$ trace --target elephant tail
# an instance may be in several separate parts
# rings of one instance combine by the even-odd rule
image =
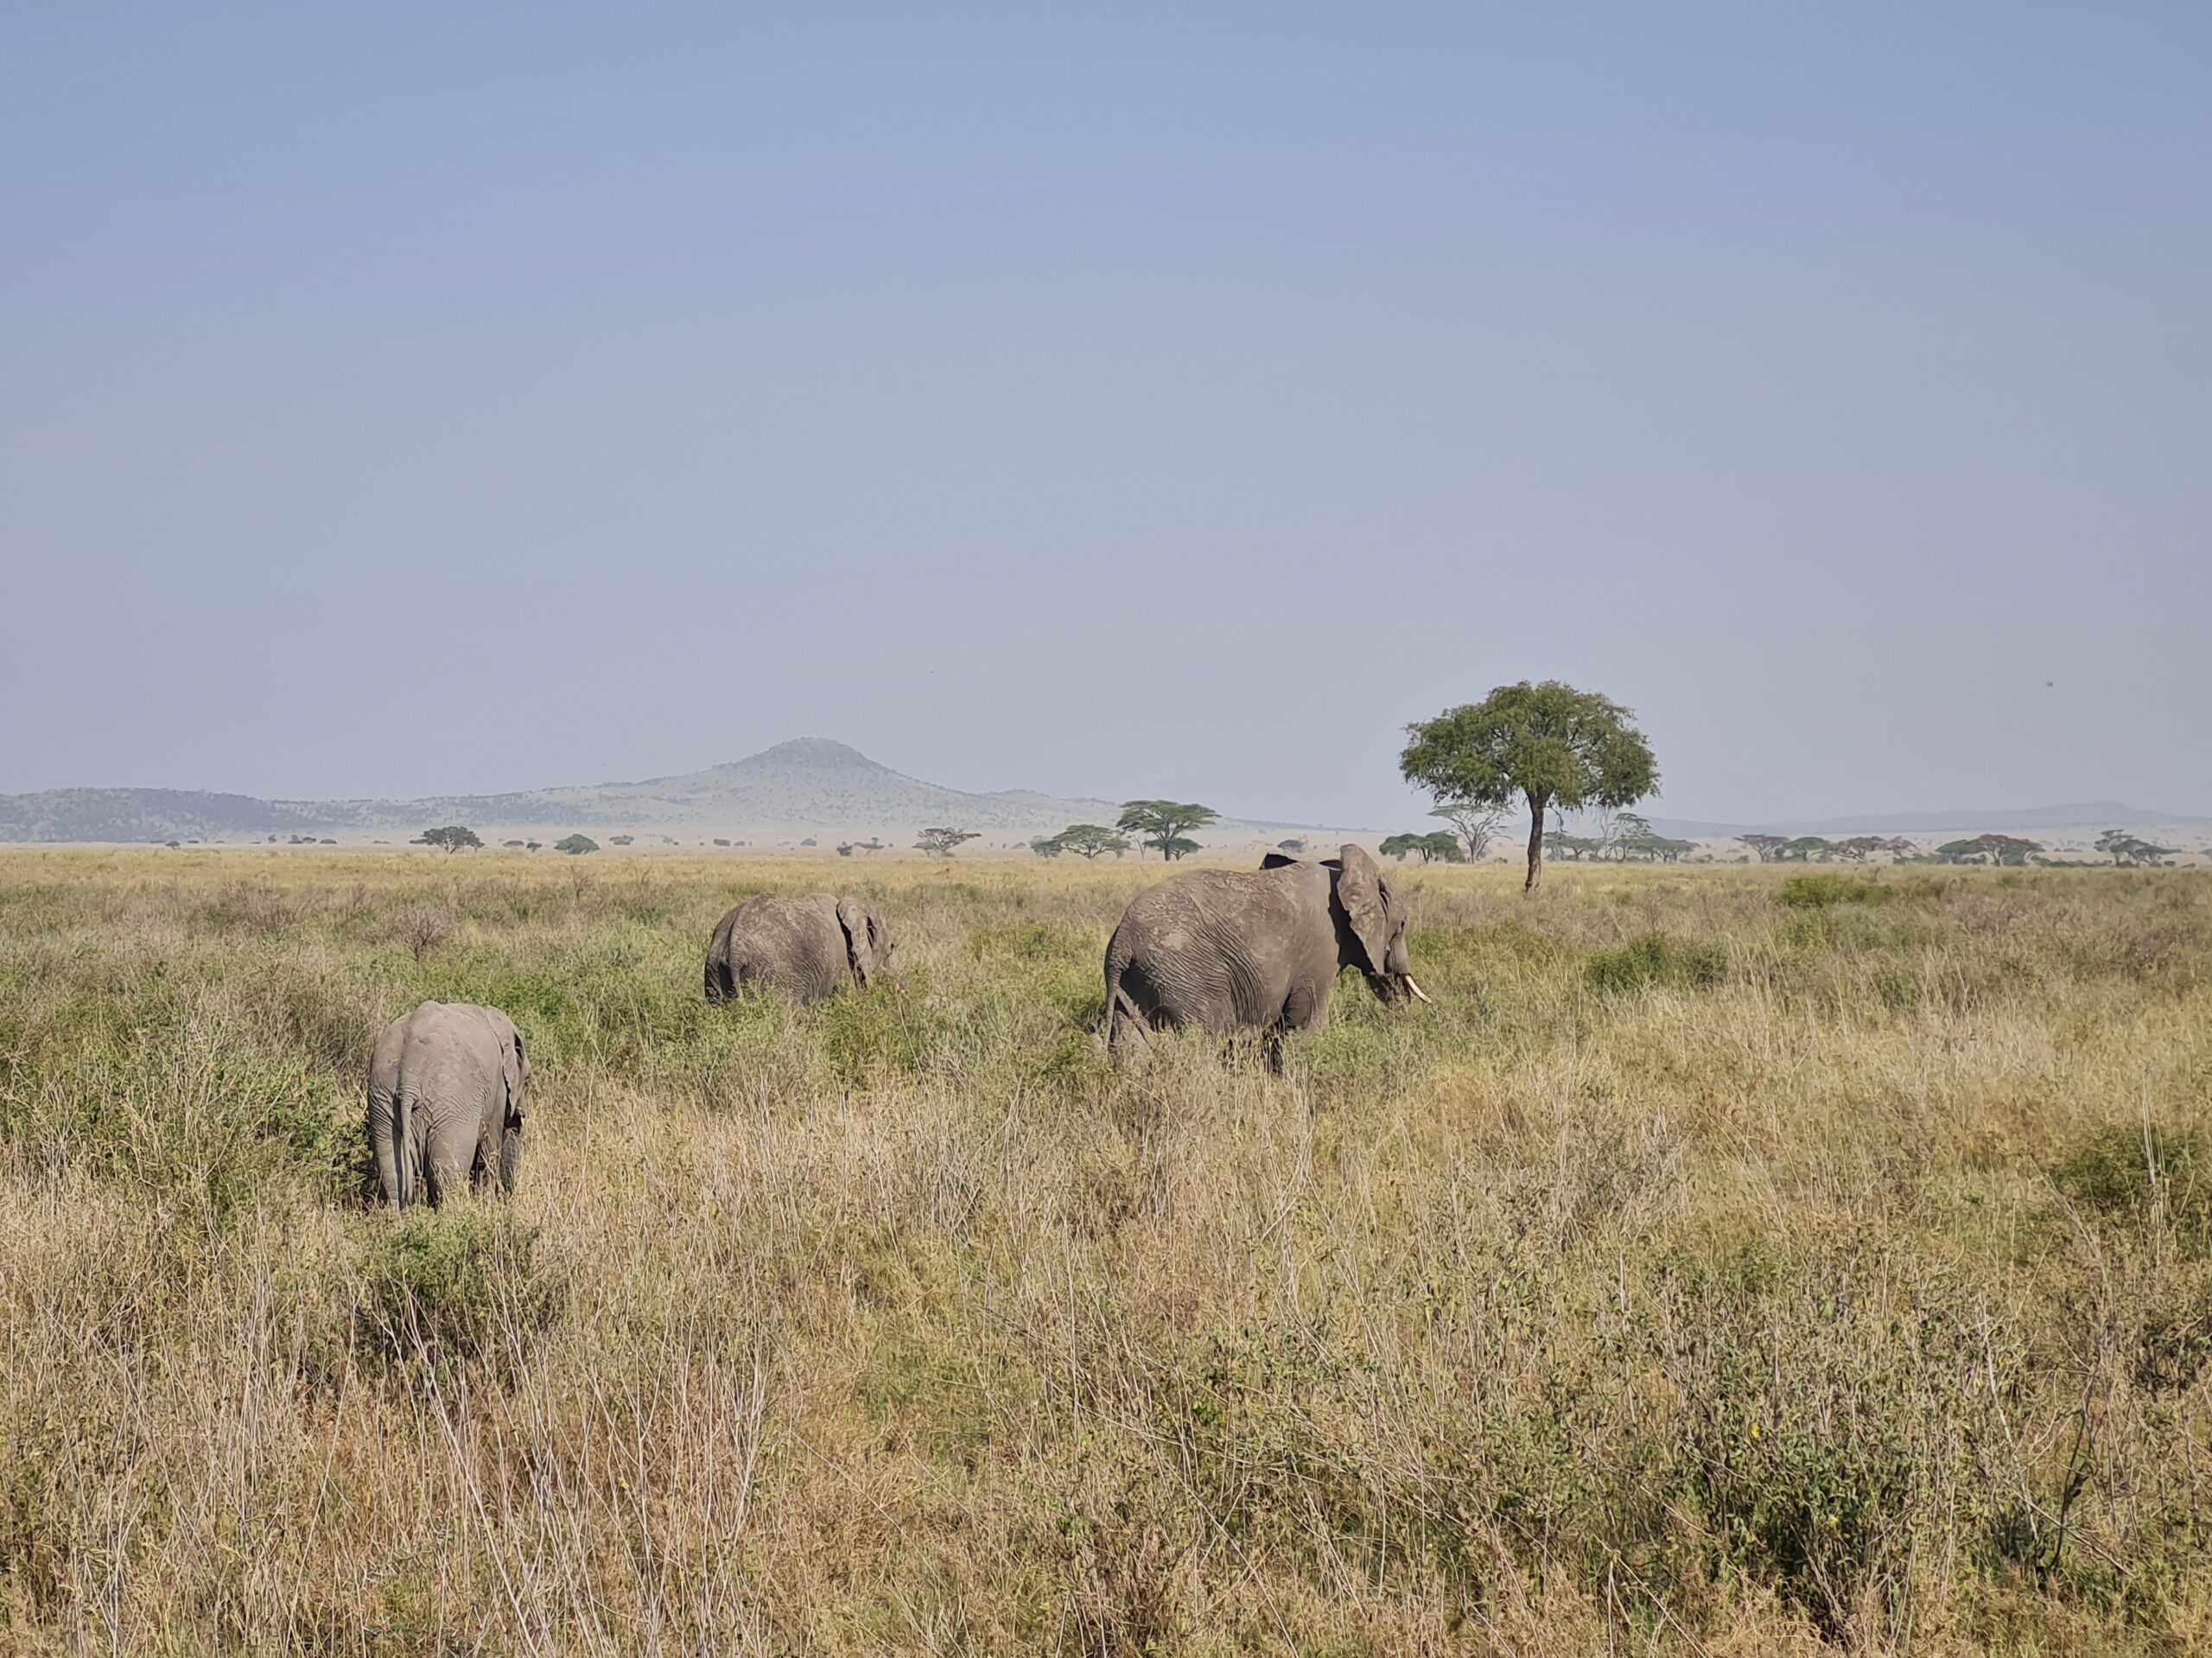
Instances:
[[[412,1121],[416,1101],[412,1091],[404,1089],[395,1097],[392,1119],[393,1153],[397,1206],[404,1210],[414,1200],[416,1163]]]
[[[1129,1042],[1141,1048],[1148,1045],[1144,1033],[1146,1022],[1141,1013],[1122,983],[1124,964],[1109,954],[1106,966],[1106,1039],[1109,1051],[1116,1051]]]

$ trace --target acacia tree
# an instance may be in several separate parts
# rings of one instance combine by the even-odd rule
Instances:
[[[1422,862],[1440,861],[1456,862],[1465,861],[1458,838],[1449,831],[1439,830],[1431,832],[1398,834],[1386,838],[1380,842],[1378,849],[1381,854],[1402,860],[1409,853],[1417,855]]]
[[[1755,833],[1738,835],[1736,839],[1751,850],[1760,862],[1770,861],[1775,854],[1787,843],[1787,837],[1771,834]]]
[[[924,829],[916,844],[917,848],[931,855],[950,858],[959,845],[979,836],[980,832],[939,827]]]
[[[1433,808],[1429,814],[1448,822],[1465,845],[1467,861],[1480,861],[1503,820],[1505,810],[1502,805],[1476,802],[1447,800]]]
[[[1402,755],[1402,774],[1443,801],[1506,806],[1517,793],[1531,812],[1525,893],[1534,893],[1541,883],[1545,816],[1548,809],[1624,808],[1657,791],[1659,776],[1649,741],[1633,724],[1631,711],[1602,696],[1551,680],[1536,685],[1525,681],[1496,689],[1483,702],[1447,710],[1435,719],[1408,726],[1410,740]]]
[[[1118,857],[1127,851],[1130,844],[1127,837],[1105,826],[1088,823],[1069,825],[1052,839],[1058,848],[1091,861],[1109,851]]]
[[[1199,804],[1164,800],[1135,800],[1125,803],[1116,827],[1120,830],[1137,835],[1144,844],[1160,851],[1165,860],[1169,861],[1198,849],[1198,843],[1186,838],[1185,831],[1214,823],[1219,815],[1212,809]]]
[[[480,848],[484,843],[473,829],[464,826],[450,825],[426,829],[414,843],[440,848],[449,853],[455,853],[465,848]]]

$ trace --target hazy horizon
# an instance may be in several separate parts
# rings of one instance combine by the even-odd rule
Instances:
[[[1241,7],[1046,16],[1013,7],[819,14],[395,8],[362,15],[22,10],[0,20],[0,792],[138,785],[307,799],[469,795],[686,773],[812,734],[950,788],[1196,798],[1241,816],[1389,827],[1426,806],[1395,775],[1403,725],[1517,678],[1564,677],[1634,707],[1666,780],[1653,816],[1739,823],[2101,800],[2209,817],[2212,524],[2212,13],[1956,8],[1786,16],[1751,6],[1503,17],[1413,6],[1325,18]]]

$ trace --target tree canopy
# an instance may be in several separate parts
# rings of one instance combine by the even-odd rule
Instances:
[[[474,830],[465,826],[449,825],[424,830],[414,843],[440,848],[450,854],[467,848],[480,848],[484,844]]]
[[[1083,823],[1069,825],[1049,841],[1054,851],[1044,852],[1045,842],[1032,842],[1033,848],[1047,857],[1061,852],[1070,852],[1090,861],[1109,851],[1118,858],[1130,848],[1128,837],[1103,825]]]
[[[1541,880],[1545,812],[1549,809],[1624,808],[1657,791],[1659,775],[1649,741],[1632,722],[1632,711],[1605,697],[1554,680],[1534,685],[1525,681],[1496,689],[1483,702],[1451,708],[1431,721],[1412,723],[1401,761],[1402,775],[1443,802],[1504,807],[1517,795],[1526,800],[1531,816],[1525,891],[1535,892]]]
[[[2138,864],[2157,866],[2177,853],[2177,849],[2154,845],[2126,831],[2113,828],[2103,832],[2094,843],[2096,848],[2109,854],[2116,864]]]
[[[1126,801],[1116,827],[1119,830],[1136,835],[1143,844],[1160,852],[1164,859],[1170,861],[1199,849],[1197,842],[1187,838],[1185,832],[1217,822],[1218,815],[1213,809],[1196,804],[1155,799]]]
[[[594,853],[600,849],[597,842],[580,833],[570,835],[554,843],[553,850],[574,855]]]
[[[1452,825],[1465,846],[1467,861],[1480,861],[1503,819],[1505,808],[1503,804],[1458,800],[1445,800],[1433,808],[1429,815],[1441,818]]]
[[[950,858],[959,845],[978,837],[980,833],[947,827],[924,828],[915,847],[931,855]]]
[[[1384,855],[1402,859],[1408,854],[1417,855],[1422,862],[1437,861],[1457,862],[1465,860],[1457,836],[1446,829],[1426,832],[1397,834],[1386,838],[1379,845],[1379,851]]]
[[[1939,845],[1934,854],[1937,861],[1949,863],[1986,862],[2012,867],[2025,866],[2032,854],[2040,854],[2044,849],[2040,842],[2000,834],[1990,833]]]

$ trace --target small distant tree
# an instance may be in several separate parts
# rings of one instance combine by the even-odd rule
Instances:
[[[1306,843],[1303,839],[1293,837],[1278,842],[1276,849],[1287,854],[1295,855],[1301,854],[1306,850]]]
[[[483,843],[473,829],[460,825],[451,825],[426,830],[412,842],[439,848],[451,854],[467,848],[480,848]]]
[[[838,844],[836,849],[837,855],[846,858],[850,858],[854,851],[854,844],[849,842]]]
[[[596,842],[580,833],[574,833],[554,843],[554,850],[568,854],[577,855],[595,853],[601,849]]]
[[[1865,862],[1871,854],[1885,849],[1887,844],[1882,837],[1872,835],[1858,835],[1831,842],[1829,849],[1834,854],[1853,862]]]
[[[625,847],[633,844],[635,836],[625,834],[610,835],[609,839],[610,844],[620,847]]]
[[[1547,846],[1556,857],[1569,861],[1599,861],[1605,850],[1603,843],[1596,838],[1571,835],[1554,829],[1548,837]]]
[[[1433,861],[1457,862],[1465,861],[1459,837],[1447,829],[1427,832],[1399,834],[1388,837],[1380,843],[1379,849],[1383,854],[1402,860],[1408,854],[1416,856],[1424,863]]]
[[[1103,825],[1082,823],[1069,825],[1052,839],[1063,851],[1070,852],[1091,861],[1109,851],[1118,857],[1129,849],[1129,840],[1112,829]]]
[[[1818,836],[1800,836],[1788,840],[1775,851],[1776,861],[1826,861],[1831,845],[1825,838]]]
[[[1408,727],[1410,740],[1400,757],[1402,774],[1443,802],[1507,806],[1516,794],[1524,798],[1531,814],[1525,893],[1536,892],[1541,880],[1546,812],[1554,807],[1566,810],[1629,806],[1658,791],[1659,775],[1649,742],[1632,722],[1632,711],[1597,693],[1585,692],[1557,681],[1523,683],[1496,688],[1482,702],[1461,706]]]
[[[950,858],[960,844],[979,837],[979,833],[951,828],[927,828],[923,830],[916,844],[917,848],[932,856]]]
[[[520,839],[513,839],[502,842],[503,848],[518,849],[524,848],[525,842]]]
[[[2031,856],[2044,850],[2037,842],[1999,834],[1991,833],[1941,844],[1934,853],[1937,861],[1948,863],[1986,863],[2012,867],[2024,867]]]
[[[1465,846],[1467,861],[1481,861],[1504,818],[1504,806],[1465,801],[1446,801],[1434,807],[1430,814],[1450,823]]]
[[[1056,858],[1067,849],[1060,839],[1057,836],[1045,837],[1041,836],[1032,840],[1028,844],[1031,850],[1040,857],[1050,859]]]
[[[728,838],[721,837],[715,837],[712,842],[713,845],[719,848],[728,848],[731,843]]]
[[[534,852],[542,848],[542,844],[532,840],[526,842],[524,848],[527,852]]]
[[[1771,861],[1774,856],[1787,842],[1787,837],[1769,834],[1745,834],[1736,836],[1736,840],[1751,851],[1760,862]]]
[[[1137,835],[1143,843],[1160,852],[1165,861],[1170,861],[1199,849],[1198,843],[1187,838],[1185,831],[1204,827],[1218,820],[1216,810],[1200,804],[1160,800],[1138,800],[1125,802],[1116,828]]]
[[[2104,831],[2094,842],[2095,848],[2111,856],[2115,864],[2159,866],[2179,850],[2154,845],[2126,831],[2113,829]]]

